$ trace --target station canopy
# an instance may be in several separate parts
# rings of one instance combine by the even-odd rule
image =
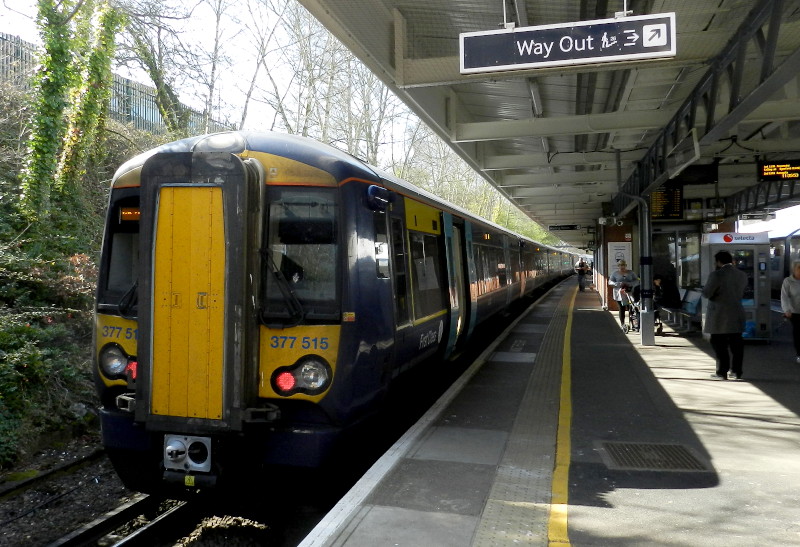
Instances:
[[[721,221],[745,214],[779,209],[800,203],[800,188],[795,192],[800,153],[800,0],[653,0],[647,1],[545,0],[299,0],[307,8],[467,162],[532,219],[544,226],[567,228],[553,232],[565,242],[583,250],[591,247],[598,218],[617,220],[635,214],[642,203],[650,204],[652,195],[662,196],[653,219]],[[613,42],[639,47],[662,46],[674,29],[675,53],[646,59],[628,56],[606,57],[597,49]],[[640,30],[634,17],[674,14],[674,28],[659,19],[645,20]],[[498,41],[461,45],[461,35],[485,38]],[[520,54],[507,62],[503,39]],[[614,34],[614,20],[625,20]],[[567,61],[555,64],[557,52]]]

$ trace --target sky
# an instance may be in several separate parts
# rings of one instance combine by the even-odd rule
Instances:
[[[24,40],[36,43],[40,42],[33,18],[35,14],[35,3],[31,2],[21,2],[18,0],[2,0],[3,8],[0,12],[0,32],[20,37]]]

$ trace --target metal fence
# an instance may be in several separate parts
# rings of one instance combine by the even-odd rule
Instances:
[[[113,85],[109,108],[109,117],[138,129],[155,133],[161,133],[167,130],[156,104],[154,88],[114,74]],[[32,78],[38,66],[37,47],[33,44],[11,35],[0,33],[0,81],[21,89],[30,89]],[[184,106],[189,113],[189,132],[196,133],[203,131],[205,123],[203,114]],[[211,120],[209,124],[209,131],[214,132],[232,129],[229,125]]]
[[[31,78],[37,65],[35,46],[16,37],[0,33],[0,80],[16,87],[25,89],[29,88]]]

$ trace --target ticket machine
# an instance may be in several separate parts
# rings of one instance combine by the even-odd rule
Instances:
[[[754,233],[750,234],[729,232],[703,234],[701,249],[701,279],[705,280],[715,268],[714,254],[722,250],[730,252],[733,257],[733,264],[739,269],[747,274],[748,281],[742,301],[746,316],[746,325],[743,334],[744,339],[769,340],[771,331],[770,273],[769,268],[770,248],[768,232]],[[703,322],[705,322],[705,312],[708,303],[703,299]]]

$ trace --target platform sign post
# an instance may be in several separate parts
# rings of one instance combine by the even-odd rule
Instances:
[[[676,37],[675,12],[538,26],[460,33],[460,72],[464,74],[563,66],[673,57],[676,53]]]

